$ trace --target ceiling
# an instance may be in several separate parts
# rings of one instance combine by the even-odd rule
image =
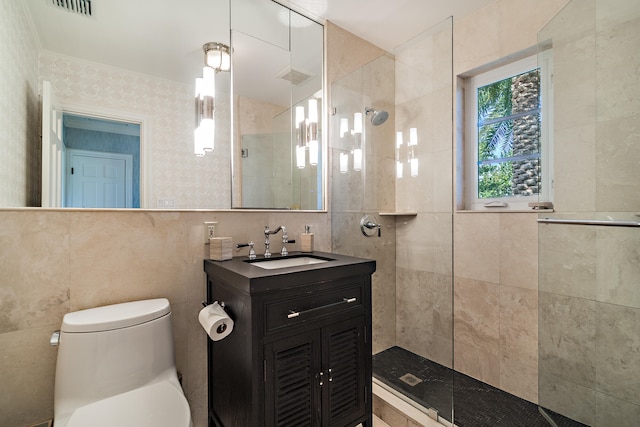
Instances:
[[[495,0],[287,0],[283,1],[293,9],[304,13],[308,16],[329,21],[386,50],[390,51],[407,41],[451,16],[458,18],[465,16],[493,2]]]
[[[39,38],[41,48],[61,54],[183,82],[191,82],[200,72],[203,62],[202,44],[213,40],[229,44],[229,0],[91,0],[93,16],[87,18],[51,5],[53,0],[24,0]],[[390,51],[450,16],[461,17],[488,4],[494,0],[280,0],[281,3],[322,23],[328,20],[386,50]],[[234,6],[247,4],[244,15],[260,16],[264,0],[231,0]]]

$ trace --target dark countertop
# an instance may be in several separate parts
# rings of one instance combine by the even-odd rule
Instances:
[[[260,255],[251,262],[247,256],[237,257],[224,261],[204,260],[204,270],[210,276],[230,284],[240,290],[249,294],[322,282],[346,277],[370,275],[376,270],[376,261],[372,260],[337,254],[316,251],[311,253],[290,252],[288,256],[273,255],[270,260],[308,256],[318,258],[327,259],[327,262],[307,265],[274,269],[266,269],[251,265],[252,262],[269,260]]]

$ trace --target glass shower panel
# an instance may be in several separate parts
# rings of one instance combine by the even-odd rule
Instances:
[[[453,371],[452,308],[453,273],[452,262],[452,155],[453,120],[452,19],[447,20],[332,83],[331,107],[335,108],[330,127],[332,243],[335,252],[377,259],[377,268],[372,287],[373,312],[374,392],[379,388],[401,400],[450,422],[452,418]],[[364,214],[373,214],[382,225],[381,237],[364,237],[357,224]],[[366,108],[389,112],[388,120],[375,126]],[[397,176],[397,163],[403,164],[404,176]],[[357,166],[358,149],[362,150],[362,165]],[[393,213],[418,212],[410,217]],[[374,410],[385,403],[375,399]],[[403,134],[398,145],[398,132]]]
[[[640,219],[640,183],[636,178],[640,162],[640,82],[637,71],[640,66],[640,4],[634,0],[573,0],[539,34],[539,47],[553,58],[553,141],[550,148],[554,161],[554,211],[539,214],[539,406],[559,426],[577,422],[591,426],[636,426],[640,417]]]

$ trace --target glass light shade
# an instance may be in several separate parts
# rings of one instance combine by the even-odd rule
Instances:
[[[309,110],[309,122],[316,123],[318,123],[318,100],[314,98],[310,99],[309,99],[308,105]]]
[[[205,152],[202,145],[202,137],[199,135],[203,132],[202,131],[201,127],[197,127],[194,131],[194,154],[197,156],[201,157],[205,155]]]
[[[203,69],[203,77],[202,82],[200,88],[200,94],[199,92],[200,97],[208,96],[215,97],[215,72],[212,68],[205,66]]]
[[[317,140],[311,140],[309,144],[309,163],[314,166],[318,164],[319,152],[319,145]]]
[[[413,158],[411,159],[410,160],[410,172],[412,177],[417,177],[418,175],[418,158]]]
[[[402,178],[403,176],[403,163],[400,161],[396,161],[396,177],[398,178]]]
[[[414,146],[418,144],[417,129],[418,128],[410,128],[410,134],[409,145]]]
[[[207,65],[212,68],[221,71],[229,71],[231,62],[230,55],[226,46],[222,45],[217,45],[221,47],[219,49],[213,48],[206,50],[206,58],[205,60]]]
[[[302,122],[304,122],[305,118],[305,111],[304,106],[297,106],[295,110],[295,121],[296,129],[299,129],[301,121]]]
[[[340,121],[340,137],[343,138],[348,131],[348,126],[349,126],[348,122],[348,118],[341,118]]]
[[[346,153],[340,153],[339,160],[340,173],[344,173],[343,174],[348,172],[348,154]]]
[[[353,132],[357,134],[361,134],[362,132],[362,113],[355,113],[354,116],[354,125]]]
[[[353,150],[353,169],[356,171],[361,171],[362,167],[362,149],[358,148]]]
[[[195,154],[198,155],[199,151],[203,153],[202,155],[208,151],[214,151],[214,145],[215,123],[213,119],[203,119],[200,124],[196,130],[194,135],[195,139]]]
[[[296,160],[297,168],[301,169],[305,168],[305,151],[306,151],[304,146],[299,145],[297,146],[296,147]]]

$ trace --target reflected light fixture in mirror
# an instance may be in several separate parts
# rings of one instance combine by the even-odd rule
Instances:
[[[194,154],[197,156],[204,156],[206,152],[214,150],[214,145],[215,123],[214,117],[215,103],[215,76],[218,71],[230,71],[230,51],[229,47],[221,43],[211,42],[203,45],[205,65],[203,68],[203,78],[197,78],[195,86],[196,90],[195,96],[196,116],[196,128],[194,132]]]
[[[417,128],[409,128],[409,140],[407,143],[407,151],[406,155],[410,170],[411,177],[418,177],[418,166],[417,147],[418,143]],[[396,178],[403,178],[403,163],[402,159],[403,157],[401,152],[403,147],[403,131],[396,131]]]
[[[362,171],[363,161],[362,137],[363,129],[363,115],[359,112],[355,112],[353,120],[353,129],[349,131],[349,122],[348,118],[341,118],[340,123],[340,137],[343,138],[348,135],[353,137],[352,146],[350,152],[353,158],[353,171]],[[340,167],[339,169],[341,173],[348,173],[349,154],[345,153],[340,153],[339,161]]]
[[[305,109],[303,105],[296,106],[295,111],[295,120],[297,141],[296,150],[296,164],[299,169],[305,168],[306,164],[306,151],[309,150],[309,164],[315,167],[318,163],[319,150],[318,135],[318,99],[312,97],[308,102],[308,117],[305,117]]]

